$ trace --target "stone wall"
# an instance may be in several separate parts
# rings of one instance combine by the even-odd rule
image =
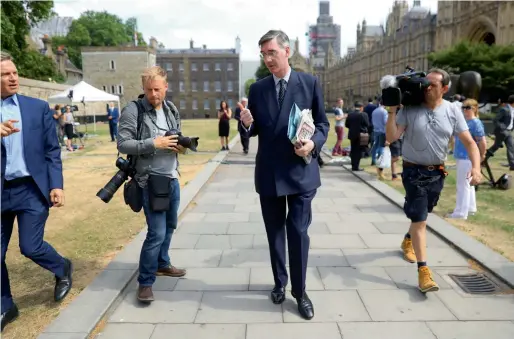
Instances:
[[[20,87],[19,92],[20,94],[41,99],[42,100],[47,101],[50,96],[57,94],[70,88],[71,86],[67,84],[60,84],[36,80],[20,77],[19,80]],[[103,119],[106,114],[106,102],[99,102],[97,103],[87,103],[84,112],[84,105],[80,103],[76,104],[79,110],[75,113],[76,119],[81,119],[81,117],[88,116],[97,115],[97,121],[105,120],[107,118]],[[89,119],[92,123],[92,118]],[[53,104],[49,106],[53,106]]]

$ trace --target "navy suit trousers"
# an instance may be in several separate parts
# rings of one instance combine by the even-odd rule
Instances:
[[[5,261],[6,254],[13,229],[13,224],[16,217],[18,224],[20,250],[22,254],[33,261],[40,266],[50,271],[55,275],[59,277],[64,277],[64,268],[65,262],[63,257],[58,254],[54,248],[43,240],[45,224],[49,214],[49,209],[48,204],[38,187],[32,180],[15,186],[9,186],[5,181],[2,193],[1,204],[1,312],[4,313],[12,307],[13,303],[7,268]]]
[[[293,296],[298,298],[303,296],[305,289],[305,283],[310,241],[308,234],[308,229],[312,220],[312,201],[316,194],[317,190],[312,190],[305,193],[276,197],[260,196],[261,209],[266,229],[269,247],[271,263],[274,278],[275,286],[286,287],[288,280],[288,276],[286,268],[286,233],[287,235],[288,249],[292,292]],[[288,211],[286,216],[286,206]]]

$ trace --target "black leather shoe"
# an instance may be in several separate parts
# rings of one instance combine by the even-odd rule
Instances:
[[[298,298],[296,299],[298,304],[298,310],[300,314],[303,318],[307,320],[311,320],[314,316],[314,310],[313,305],[306,293],[304,293],[302,298]]]
[[[56,282],[54,292],[54,301],[58,302],[64,299],[71,289],[72,287],[72,276],[73,266],[70,260],[65,258],[65,264],[64,277],[60,278],[56,277]]]
[[[276,286],[271,292],[271,299],[274,304],[280,304],[284,302],[285,298],[285,288],[283,287],[278,287]]]
[[[1,314],[1,331],[3,331],[4,327],[8,324],[12,322],[19,316],[19,312],[17,306],[14,304],[12,308],[11,308],[7,311]]]

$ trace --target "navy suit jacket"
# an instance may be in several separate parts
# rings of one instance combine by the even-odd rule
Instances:
[[[112,119],[110,121],[117,124],[119,120],[119,112],[117,107],[114,107],[112,111],[112,115],[109,107],[107,110],[107,115],[108,117],[112,116]]]
[[[313,152],[313,158],[317,157],[327,139],[328,131],[330,126],[324,110],[324,99],[317,78],[309,74],[296,72],[292,69],[281,111],[279,111],[275,82],[271,75],[251,85],[248,98],[248,107],[254,119],[249,131],[251,136],[258,136],[258,149],[256,157],[255,180],[256,192],[264,196],[282,196],[303,193],[316,189],[321,185],[320,175],[318,162],[314,159],[307,165],[301,156],[295,154],[293,146],[287,135],[289,117],[292,106],[295,102],[300,110],[311,108],[316,130],[312,138],[315,145]]]
[[[24,157],[27,168],[50,207],[50,191],[56,188],[63,189],[63,179],[61,153],[61,148],[59,144],[52,113],[47,102],[42,100],[17,94],[20,107],[23,131]],[[6,166],[6,151],[3,142],[1,148],[1,187],[3,188]]]

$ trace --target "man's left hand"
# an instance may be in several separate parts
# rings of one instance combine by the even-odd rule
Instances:
[[[468,179],[470,179],[470,185],[473,186],[480,184],[482,180],[482,174],[480,169],[472,168],[470,172],[468,174]]]
[[[304,157],[311,153],[314,148],[314,143],[312,140],[308,139],[303,139],[305,140],[300,140],[301,145],[298,146],[300,147],[295,147],[295,151],[296,155],[301,156],[299,157]]]
[[[65,199],[64,192],[62,189],[52,189],[50,193],[50,200],[53,204],[54,207],[60,207],[64,206]]]
[[[186,148],[185,148],[182,146],[178,144],[174,146],[171,146],[171,149],[173,152],[182,154],[186,153]]]

